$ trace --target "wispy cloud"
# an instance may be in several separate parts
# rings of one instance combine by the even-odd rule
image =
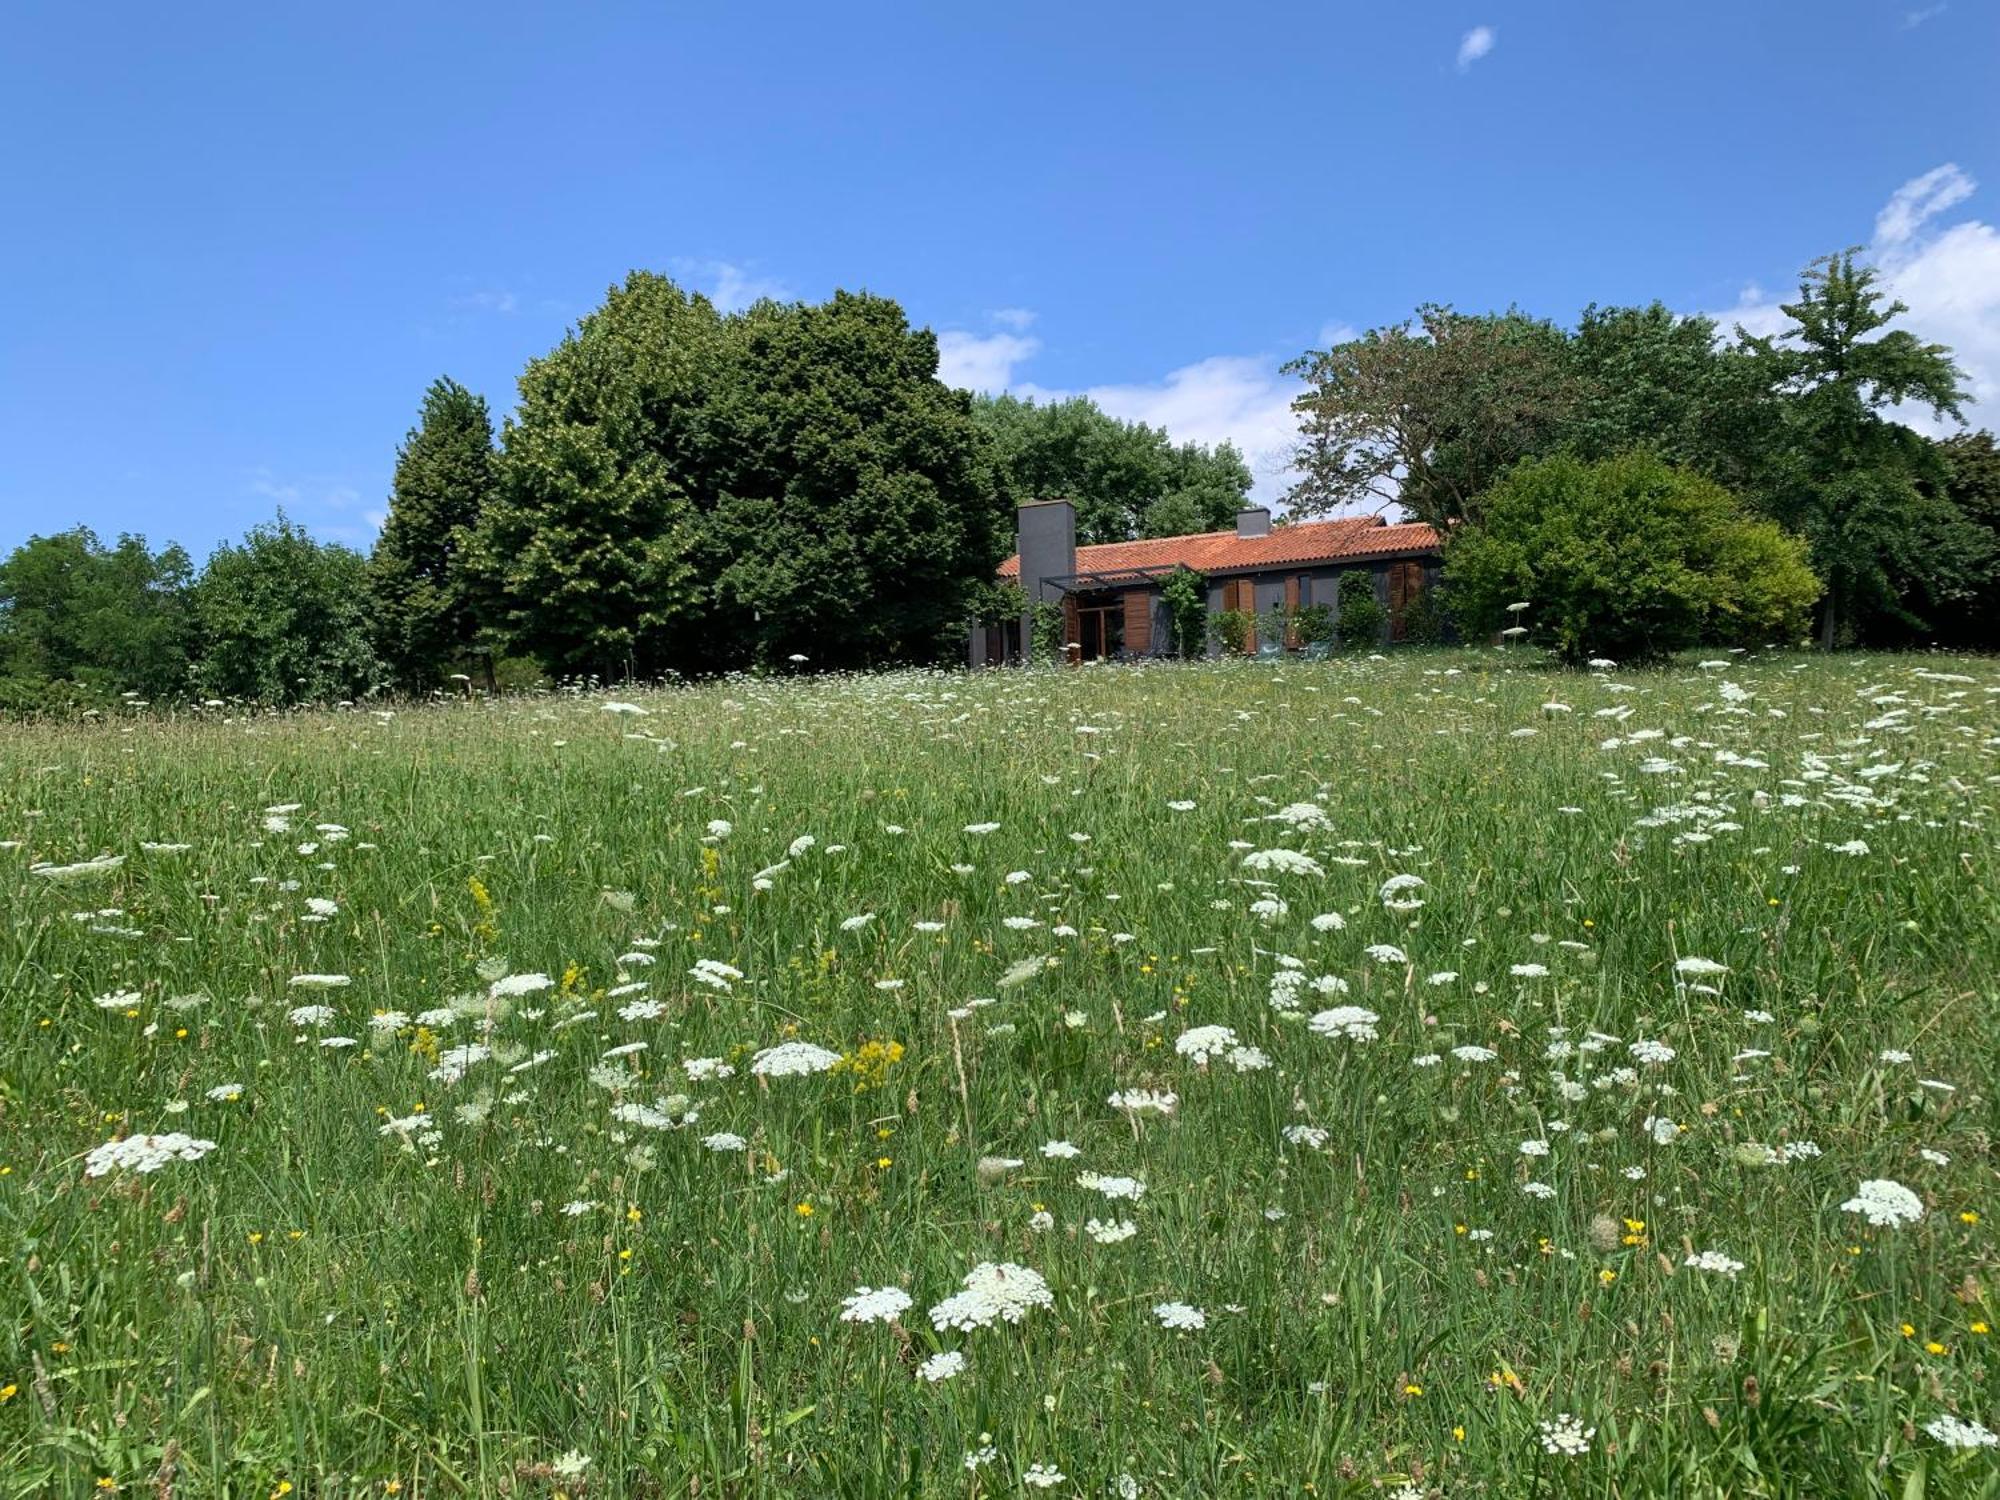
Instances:
[[[1975,190],[1977,183],[1953,163],[1946,163],[1904,183],[1891,197],[1876,217],[1874,244],[1879,251],[1904,245],[1932,218],[1968,198]]]
[[[1461,39],[1457,52],[1456,65],[1460,74],[1469,71],[1472,65],[1489,54],[1497,44],[1497,30],[1491,26],[1479,25],[1466,32]]]
[[[1949,7],[1947,3],[1940,3],[1914,10],[1906,11],[1903,16],[1902,29],[1912,30],[1945,13]]]
[[[270,501],[274,509],[283,511],[287,518],[324,540],[337,541],[367,549],[386,521],[386,512],[377,508],[358,509],[363,503],[361,493],[349,483],[321,476],[284,477],[264,466],[250,472],[243,485],[244,492]]]
[[[706,295],[719,311],[726,314],[741,311],[764,299],[786,300],[793,294],[787,284],[776,278],[763,275],[752,265],[720,260],[703,260],[680,258],[672,261],[672,268],[684,284],[691,284]]]
[[[1055,400],[1069,394],[1084,394],[1110,415],[1164,429],[1176,442],[1232,443],[1243,455],[1253,474],[1252,496],[1266,504],[1280,499],[1292,480],[1291,459],[1298,428],[1290,405],[1300,386],[1279,372],[1277,358],[1257,355],[1217,355],[1170,370],[1158,381],[1094,385],[1073,393],[1023,387],[1021,393]]]
[[[1867,257],[1880,271],[1884,291],[1909,307],[1898,323],[1923,338],[1949,346],[1967,379],[1966,417],[1975,425],[2000,425],[2000,229],[1971,217],[1939,228],[1932,222],[1973,195],[1978,184],[1955,164],[1947,163],[1913,178],[1898,187],[1878,213]],[[1738,324],[1750,333],[1771,336],[1789,325],[1775,300],[1754,284],[1746,288],[1736,307],[1714,314],[1727,332]],[[1910,425],[1926,432],[1949,429],[1921,409],[1900,413]]]
[[[1253,471],[1253,496],[1268,503],[1280,498],[1290,483],[1291,453],[1297,429],[1290,404],[1299,386],[1278,373],[1279,358],[1262,355],[1216,355],[1174,368],[1158,379],[1058,388],[1026,379],[1023,370],[1043,348],[1040,340],[1018,331],[1030,325],[1032,318],[1010,319],[997,311],[992,317],[1016,330],[985,333],[961,330],[939,332],[940,380],[962,388],[1047,402],[1085,395],[1112,416],[1162,429],[1176,442],[1234,443]],[[1353,336],[1347,324],[1329,323],[1326,335]]]
[[[518,294],[510,290],[500,289],[483,289],[452,298],[451,307],[463,311],[488,312],[501,315],[510,315],[516,312],[520,306]]]
[[[994,322],[1016,332],[1023,332],[1037,320],[1037,313],[1033,310],[1016,307],[995,309],[990,315]]]
[[[939,378],[949,385],[976,392],[997,394],[1010,389],[1015,367],[1031,358],[1041,347],[1039,339],[1005,331],[984,335],[958,330],[939,332]]]

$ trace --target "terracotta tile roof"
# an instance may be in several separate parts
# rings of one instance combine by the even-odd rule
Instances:
[[[1205,573],[1251,571],[1294,565],[1431,554],[1439,549],[1439,536],[1430,526],[1413,523],[1387,524],[1379,517],[1359,517],[1275,526],[1267,536],[1239,539],[1234,530],[1078,547],[1075,566],[1078,573],[1183,565]],[[1018,553],[1001,564],[998,571],[1002,578],[1019,577]]]

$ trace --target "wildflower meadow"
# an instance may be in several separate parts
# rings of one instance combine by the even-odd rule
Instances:
[[[1997,1494],[1995,1085],[2000,995],[2000,665],[1964,657],[1737,654],[1650,671],[1557,672],[1526,650],[1408,650],[1382,658],[724,680],[703,686],[263,714],[230,709],[0,728],[0,1297],[0,1495],[185,1496],[1948,1496]]]

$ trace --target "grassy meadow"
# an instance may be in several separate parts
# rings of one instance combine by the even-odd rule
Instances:
[[[1737,656],[1655,672],[1558,673],[1525,652],[1409,650],[1387,658],[785,680],[339,712],[0,726],[0,1495],[263,1496],[1944,1496],[2000,1494],[1995,1071],[2000,1051],[2000,664],[1947,657]]]

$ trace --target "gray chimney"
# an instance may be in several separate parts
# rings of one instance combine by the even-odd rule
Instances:
[[[1020,561],[1020,584],[1031,602],[1059,603],[1064,595],[1063,586],[1045,580],[1066,579],[1076,572],[1076,512],[1071,502],[1059,500],[1020,505],[1017,515],[1017,545]]]
[[[1240,538],[1254,538],[1268,536],[1271,530],[1271,512],[1266,508],[1248,508],[1238,512],[1236,520],[1236,535]]]

